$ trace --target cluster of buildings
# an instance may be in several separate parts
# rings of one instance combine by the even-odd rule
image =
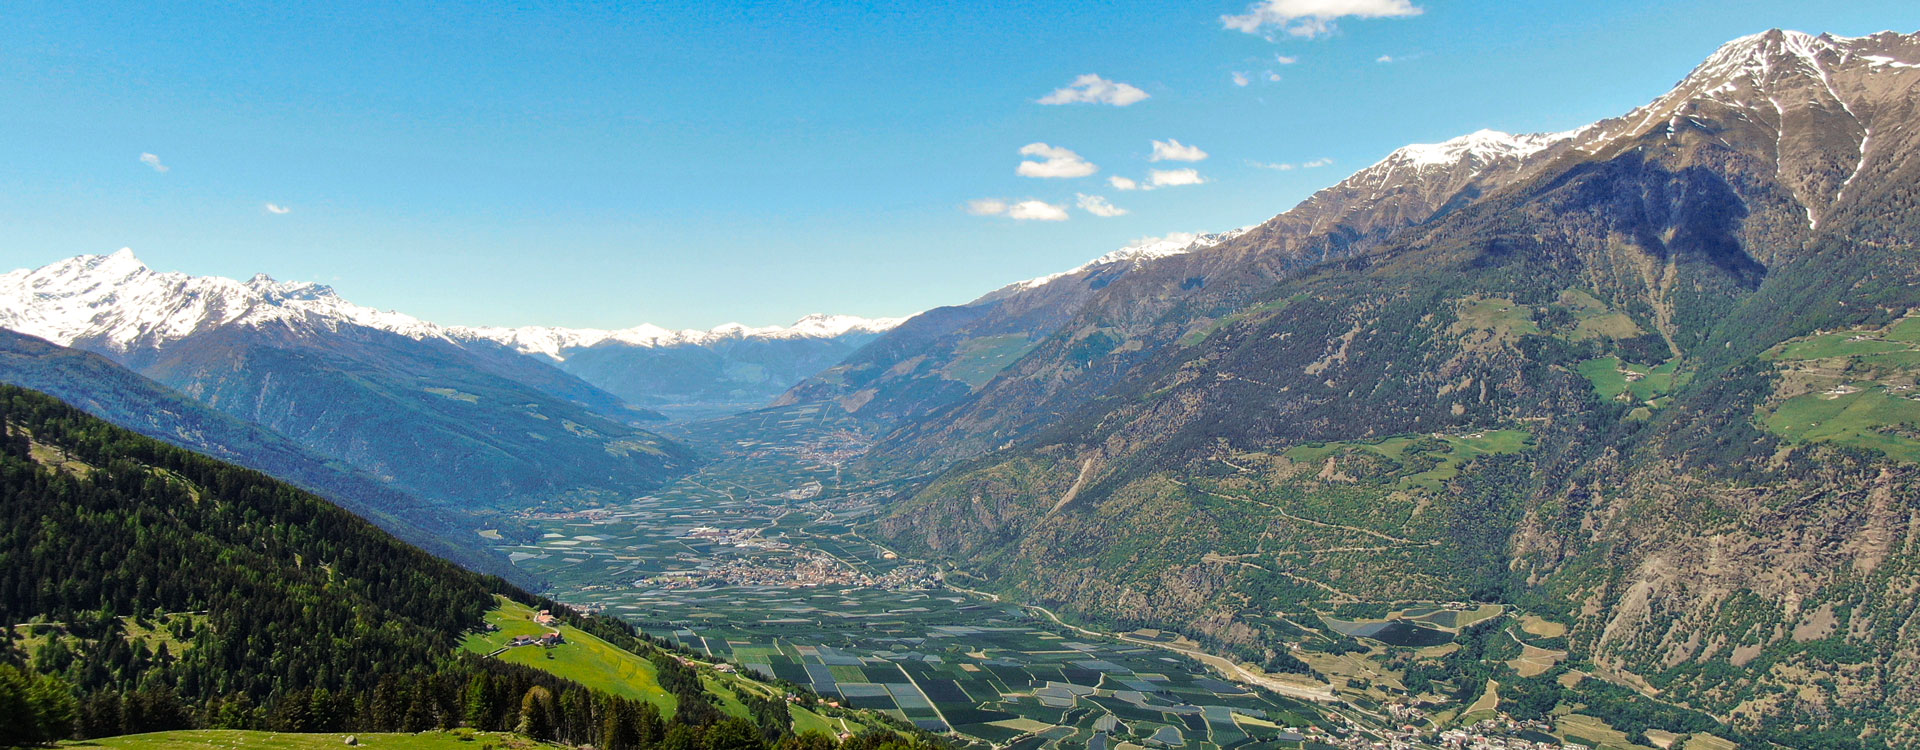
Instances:
[[[791,548],[789,543],[759,538],[760,528],[720,528],[709,526],[699,526],[688,530],[681,538],[704,541],[718,545],[750,549],[773,550],[785,550]]]
[[[1484,720],[1469,727],[1451,729],[1441,732],[1436,739],[1439,745],[1450,750],[1590,750],[1586,745],[1551,741],[1536,741],[1512,735],[1521,731],[1532,731],[1537,736],[1544,735],[1551,727],[1543,722],[1520,722],[1504,715],[1498,718]]]
[[[539,636],[531,635],[522,635],[514,637],[509,643],[508,647],[541,646],[557,646],[565,643],[564,637],[557,629]]]
[[[737,586],[763,586],[798,588],[828,585],[847,586],[869,586],[874,582],[872,577],[854,571],[825,553],[797,548],[793,556],[779,559],[792,562],[784,565],[771,561],[735,559],[716,562],[696,570],[670,572],[640,580],[636,585],[643,588],[682,589],[722,585]]]
[[[809,588],[823,586],[875,588],[886,590],[922,590],[938,588],[942,585],[935,571],[923,565],[905,565],[878,576],[858,572],[830,555],[812,549],[792,548],[793,555],[776,558],[733,559],[708,563],[695,570],[673,571],[639,580],[634,585],[639,588],[684,589],[714,586],[758,586],[788,588]]]

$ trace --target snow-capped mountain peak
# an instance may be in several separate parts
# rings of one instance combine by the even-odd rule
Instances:
[[[1570,137],[1568,133],[1555,133],[1515,135],[1490,129],[1484,129],[1435,144],[1414,144],[1396,150],[1385,160],[1416,168],[1440,166],[1451,166],[1462,163],[1482,162],[1498,158],[1522,159],[1542,151]]]
[[[1184,254],[1211,247],[1244,234],[1253,227],[1243,227],[1216,233],[1175,232],[1162,236],[1153,236],[1141,238],[1117,250],[1110,252],[1071,269],[1014,283],[1001,291],[1038,288],[1056,280],[1092,269],[1122,263],[1138,264],[1160,258]]]
[[[729,338],[832,338],[856,332],[881,332],[901,323],[903,318],[872,319],[841,315],[808,315],[791,326],[751,327],[732,322],[709,330],[672,331],[648,324],[617,330],[523,327],[519,328],[443,326],[402,313],[358,305],[340,297],[329,285],[297,281],[283,282],[261,273],[244,282],[227,278],[152,271],[127,248],[108,255],[82,255],[35,269],[21,269],[0,276],[0,326],[66,345],[86,342],[116,353],[163,344],[221,326],[277,323],[310,330],[335,331],[346,325],[370,328],[420,340],[436,338],[456,343],[491,341],[525,353],[563,360],[567,351],[611,341],[636,346],[702,345]]]

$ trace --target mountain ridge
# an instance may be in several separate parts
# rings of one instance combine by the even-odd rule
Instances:
[[[996,591],[1112,626],[1173,628],[1257,663],[1281,653],[1302,623],[1348,604],[1495,599],[1562,623],[1583,672],[1710,714],[1788,746],[1902,746],[1920,733],[1911,667],[1920,649],[1905,624],[1920,562],[1914,555],[1916,416],[1909,340],[1920,326],[1920,267],[1914,261],[1920,153],[1920,35],[1826,38],[1776,31],[1732,41],[1652,104],[1529,147],[1481,149],[1492,172],[1431,165],[1422,179],[1376,194],[1351,179],[1229,243],[1147,263],[1094,293],[1071,319],[984,385],[887,434],[866,460],[905,473],[946,466],[873,525],[879,539],[998,583]],[[1513,674],[1491,667],[1502,697],[1533,690],[1549,705],[1579,702],[1555,674]],[[1408,668],[1439,669],[1432,658],[1410,656]]]

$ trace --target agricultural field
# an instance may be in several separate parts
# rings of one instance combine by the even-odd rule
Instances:
[[[1777,346],[1764,356],[1782,369],[1773,398],[1761,411],[1759,422],[1770,431],[1794,442],[1828,442],[1879,451],[1899,460],[1920,462],[1920,388],[1916,388],[1916,378],[1920,378],[1920,317],[1907,317],[1881,328],[1833,332],[1796,339]]]

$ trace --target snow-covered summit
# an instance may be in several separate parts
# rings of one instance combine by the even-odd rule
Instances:
[[[1032,289],[1092,269],[1123,263],[1139,264],[1155,259],[1184,254],[1211,247],[1244,234],[1253,227],[1244,227],[1217,233],[1172,232],[1164,236],[1141,238],[1126,246],[1098,257],[1072,269],[1014,283],[1003,290]]]
[[[1412,167],[1452,166],[1459,163],[1503,158],[1522,159],[1544,150],[1568,138],[1568,133],[1523,134],[1517,135],[1490,129],[1483,129],[1436,144],[1413,144],[1396,150],[1386,159]]]
[[[332,331],[348,325],[376,329],[420,340],[439,338],[458,344],[489,340],[528,353],[563,359],[567,350],[613,341],[638,346],[701,345],[729,338],[830,338],[852,333],[885,331],[904,319],[871,319],[840,315],[808,315],[791,326],[748,327],[734,322],[708,330],[671,331],[651,324],[616,330],[539,327],[510,328],[443,326],[402,313],[357,305],[340,297],[330,286],[309,282],[280,282],[262,273],[245,282],[225,278],[152,271],[127,248],[108,255],[82,255],[35,269],[23,269],[0,275],[0,326],[66,345],[82,341],[120,354],[139,347],[154,347],[222,326],[281,324],[299,330]]]

